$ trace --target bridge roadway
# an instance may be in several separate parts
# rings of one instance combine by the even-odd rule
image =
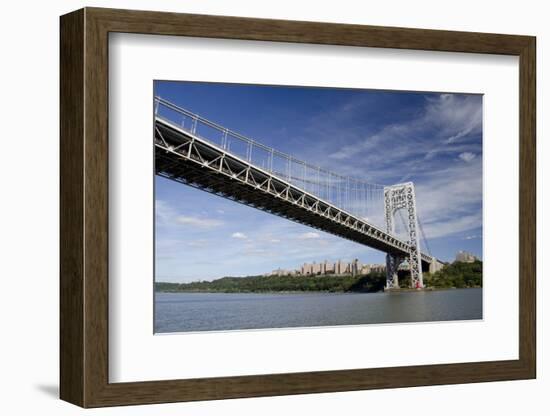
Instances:
[[[158,175],[235,201],[347,239],[385,252],[408,257],[410,248],[408,243],[312,194],[261,168],[184,129],[177,126],[161,116],[155,116],[155,170]],[[421,256],[423,269],[427,269],[434,258],[422,252]]]

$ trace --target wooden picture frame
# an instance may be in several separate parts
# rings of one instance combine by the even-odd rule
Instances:
[[[60,74],[61,186],[60,299],[60,395],[62,399],[83,407],[93,407],[328,392],[536,378],[536,257],[536,247],[535,50],[535,37],[524,36],[428,30],[184,14],[91,8],[84,8],[61,17]],[[509,55],[518,56],[520,69],[519,114],[520,125],[519,246],[519,360],[514,360],[297,373],[122,383],[110,383],[108,377],[108,111],[108,36],[110,32],[321,44]]]

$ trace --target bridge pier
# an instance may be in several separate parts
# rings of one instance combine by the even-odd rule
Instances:
[[[404,257],[399,255],[389,254],[389,252],[386,256],[386,285],[385,290],[392,290],[399,289],[398,272],[399,265],[404,261]]]

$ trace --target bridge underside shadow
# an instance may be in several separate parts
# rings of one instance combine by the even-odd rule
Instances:
[[[400,255],[408,255],[409,247],[407,243],[385,232],[379,228],[338,208],[243,160],[226,152],[222,149],[191,134],[166,121],[157,119],[155,125],[155,171],[158,175],[229,199],[331,234],[389,253]],[[432,258],[428,256],[422,255],[422,266],[427,268]]]

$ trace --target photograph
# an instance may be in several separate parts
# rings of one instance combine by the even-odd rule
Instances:
[[[300,86],[262,85],[156,80],[154,84],[154,185],[155,203],[154,333],[322,327],[330,326],[476,320],[483,319],[482,285],[483,255],[483,95],[454,92],[399,91]]]

